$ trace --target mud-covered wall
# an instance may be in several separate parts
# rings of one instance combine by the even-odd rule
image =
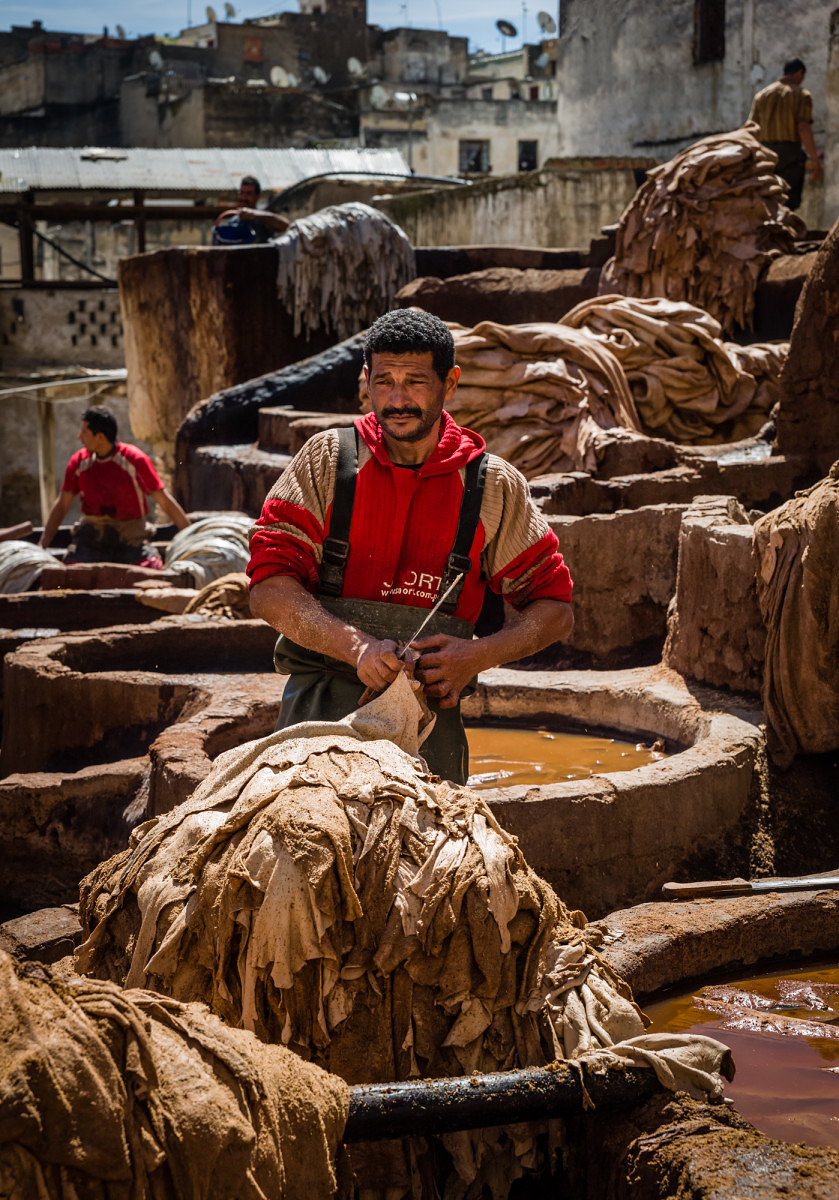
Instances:
[[[493,244],[527,246],[586,246],[604,225],[615,223],[637,189],[634,169],[650,165],[650,158],[604,161],[586,161],[478,182],[468,189],[425,191],[402,196],[383,197],[375,203],[403,229],[414,246]]]

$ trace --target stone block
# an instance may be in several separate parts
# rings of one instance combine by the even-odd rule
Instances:
[[[571,646],[604,661],[640,646],[661,648],[665,638],[667,608],[675,589],[678,539],[683,506],[662,504],[607,515],[575,516],[551,516],[549,520],[574,581],[573,603],[576,622]]]
[[[680,533],[676,592],[668,619],[668,633],[663,655],[665,665],[693,679],[747,693],[760,692],[765,639],[765,631],[757,601],[752,560],[752,527],[745,511],[734,497],[699,497],[683,516]]]
[[[445,320],[472,326],[484,320],[492,320],[504,324],[545,321],[555,322],[575,305],[596,295],[600,269],[553,270],[535,269],[518,270],[508,267],[495,267],[445,279],[427,277],[414,280],[401,289],[396,298],[399,307],[418,307]]]
[[[0,949],[16,957],[49,965],[73,953],[82,940],[82,930],[76,906],[63,905],[38,910],[0,925]]]

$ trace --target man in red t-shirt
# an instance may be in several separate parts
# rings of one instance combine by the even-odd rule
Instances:
[[[506,461],[486,453],[483,438],[459,426],[443,408],[457,387],[459,375],[451,333],[443,322],[427,313],[402,309],[379,318],[367,333],[365,348],[367,386],[373,412],[355,422],[354,432],[330,430],[310,438],[271,490],[251,534],[250,609],[282,634],[277,646],[276,667],[288,676],[278,728],[304,720],[337,720],[356,708],[365,687],[383,690],[407,664],[397,652],[451,581],[456,588],[451,605],[412,645],[417,660],[413,673],[423,683],[438,721],[422,751],[433,772],[462,783],[468,775],[468,750],[460,713],[460,698],[478,672],[521,658],[570,636],[572,582],[551,528],[532,503],[525,478]],[[487,586],[508,603],[504,627],[486,636],[473,637]]]
[[[63,561],[68,564],[77,563],[105,562],[135,565],[162,569],[162,561],[147,541],[146,518],[148,511],[147,497],[151,496],[180,530],[190,524],[189,517],[164,486],[148,456],[135,446],[117,441],[117,422],[110,410],[102,406],[91,406],[83,415],[79,438],[84,448],[73,455],[68,463],[62,488],[49,514],[39,544],[48,548],[77,494],[81,497],[82,517],[73,529],[73,540]]]

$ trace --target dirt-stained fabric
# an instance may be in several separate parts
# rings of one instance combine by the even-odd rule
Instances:
[[[143,990],[122,990],[113,983],[69,977],[61,980],[36,964],[20,964],[0,950],[0,1196],[15,1200],[302,1200],[337,1194],[335,1164],[348,1110],[347,1086],[280,1046],[263,1046],[249,1033],[227,1027],[201,1005],[187,1005]]]
[[[728,442],[757,433],[780,395],[778,380],[789,344],[761,344],[745,348],[721,340],[720,323],[694,305],[661,299],[638,300],[612,295],[581,302],[556,324],[540,323],[505,326],[485,321],[471,329],[451,325],[461,377],[448,409],[457,422],[483,435],[490,451],[511,462],[529,479],[545,473],[595,469],[604,449],[603,431],[618,428],[684,443]],[[369,399],[361,388],[362,407],[369,407]]]
[[[415,276],[414,250],[404,232],[382,212],[359,201],[327,207],[293,222],[286,231],[273,240],[279,252],[277,284],[279,297],[294,320],[294,336],[309,335],[322,328],[341,341],[367,327],[379,316],[393,307],[397,292]]]
[[[720,322],[695,305],[663,299],[635,299],[610,294],[579,303],[562,318],[560,324],[585,329],[602,339],[621,364],[629,384],[644,432],[685,444],[729,442],[756,435],[781,397],[780,375],[788,353],[788,343],[758,343],[745,347],[723,340]]]
[[[624,985],[598,955],[599,932],[585,928],[581,914],[569,914],[550,887],[529,869],[515,841],[498,824],[480,795],[429,777],[419,757],[421,706],[404,674],[382,696],[337,724],[304,723],[222,754],[193,797],[174,812],[136,829],[131,849],[98,868],[83,884],[81,914],[88,936],[76,959],[83,971],[184,999],[203,998],[223,1019],[288,1047],[353,1083],[452,1075],[573,1059],[595,1052],[613,1062],[612,1046],[639,1039],[649,1062],[656,1052],[643,1036],[645,1020]],[[444,1140],[456,1166],[448,1196],[477,1196],[485,1183],[493,1196],[506,1196],[511,1178],[536,1161],[533,1136],[526,1131],[452,1134]],[[367,1182],[422,1192],[408,1160],[377,1147],[364,1168]],[[725,1048],[715,1042],[701,1078],[687,1062],[678,1086],[718,1094]]]
[[[233,572],[213,581],[200,590],[186,605],[183,611],[187,613],[202,612],[214,616],[221,616],[233,619],[251,619],[249,601],[249,578],[245,572]]]
[[[758,140],[759,128],[749,121],[740,129],[703,138],[651,171],[620,219],[616,237],[616,253],[601,272],[600,292],[639,297],[659,297],[696,304],[717,319],[727,333],[752,327],[755,289],[762,271],[778,253],[792,253],[794,238],[805,229],[803,222],[785,206],[786,186],[774,172],[778,157]]]
[[[770,752],[779,765],[788,766],[797,754],[830,752],[839,748],[839,533],[839,465],[837,461],[826,479],[761,518],[754,527],[753,549],[758,600],[766,629],[766,642],[762,699],[768,726]]]

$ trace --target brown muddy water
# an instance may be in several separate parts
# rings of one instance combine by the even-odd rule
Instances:
[[[503,786],[544,784],[589,777],[594,774],[629,770],[666,757],[661,742],[637,743],[593,735],[493,726],[466,728],[470,754],[469,785],[478,788]]]
[[[714,1037],[732,1049],[736,1070],[734,1081],[726,1084],[726,1094],[745,1118],[768,1136],[784,1141],[839,1148],[839,965],[811,966],[779,974],[750,977],[723,984],[709,984],[691,993],[644,1006],[653,1023],[648,1032],[692,1032]]]

